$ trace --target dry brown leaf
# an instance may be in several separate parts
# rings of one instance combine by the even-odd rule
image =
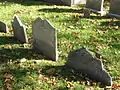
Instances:
[[[13,77],[11,74],[7,73],[6,72],[3,76],[3,78],[7,79],[11,79],[12,81]]]

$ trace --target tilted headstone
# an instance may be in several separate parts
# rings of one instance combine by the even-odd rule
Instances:
[[[28,40],[26,32],[26,28],[25,27],[20,20],[17,15],[14,15],[14,17],[12,21],[11,22],[14,34],[14,37],[19,40],[23,42],[28,42]]]
[[[109,15],[116,16],[114,17],[119,17],[120,19],[120,0],[110,0],[110,6]]]
[[[0,32],[8,33],[9,31],[8,32],[8,27],[4,22],[0,21]]]
[[[62,4],[72,6],[70,5],[79,4],[85,4],[86,2],[86,0],[44,0],[44,1],[53,3],[58,4]]]
[[[33,49],[40,53],[42,53],[48,57],[49,58],[56,61],[58,59],[57,52],[57,38],[56,29],[46,20],[42,20],[41,18],[37,18],[33,23],[32,27],[33,37]]]
[[[91,12],[97,13],[102,15],[105,14],[105,10],[104,12],[103,7],[104,0],[86,0],[86,4],[85,9],[88,10],[93,11]]]
[[[112,80],[109,74],[104,70],[102,62],[97,58],[92,55],[87,48],[83,47],[83,48],[76,50],[73,51],[69,53],[68,58],[66,64],[67,67],[72,68],[80,72],[87,74],[90,78],[102,83],[103,84],[107,86],[111,86],[112,82]]]

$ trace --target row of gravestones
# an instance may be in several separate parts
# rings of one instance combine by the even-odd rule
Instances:
[[[106,13],[103,9],[104,0],[43,0],[45,1],[53,3],[64,4],[68,5],[79,4],[87,4],[85,5],[85,9],[84,13],[85,17],[89,17],[90,15],[90,11],[94,12],[95,13],[101,14],[101,16],[106,14]],[[111,16],[120,17],[120,0],[110,0],[110,9],[108,15]]]
[[[32,27],[33,43],[32,42],[33,46],[33,49],[38,52],[41,53],[42,53],[48,57],[49,58],[56,61],[58,59],[57,52],[57,42],[56,37],[57,39],[56,30],[51,24],[50,24],[48,20],[42,20],[41,18],[37,18],[33,23]],[[20,19],[19,19],[17,15],[14,15],[14,17],[11,23],[12,25],[14,36],[14,37],[22,42],[27,43],[28,41],[26,30],[26,28],[22,23]],[[4,32],[7,33],[9,32],[8,28],[6,24],[0,21],[0,32]]]
[[[90,11],[103,15],[107,14],[106,13],[103,9],[104,0],[87,0],[86,3],[84,15],[89,17],[90,15]],[[108,15],[111,16],[117,17],[120,18],[120,0],[110,0],[110,9]]]
[[[102,83],[103,84],[109,86],[112,84],[112,79],[110,75],[105,71],[102,63],[99,59],[92,55],[88,49],[84,47],[83,48],[76,50],[73,51],[69,53],[66,64],[65,65],[69,68],[71,68],[84,73],[86,74],[92,79]],[[44,20],[40,18],[38,18],[33,22],[32,27],[33,43],[33,49],[38,52],[41,53],[42,53],[53,60],[55,60],[55,62],[58,58],[57,51],[57,36],[56,29],[50,24],[48,20]],[[11,23],[12,23],[13,33],[14,31],[14,37],[21,41],[25,43],[28,42],[26,31],[26,29],[24,25],[21,22],[17,15],[14,15],[14,17]],[[8,30],[7,25],[2,22],[0,22],[0,31],[2,31],[6,33],[8,33]]]

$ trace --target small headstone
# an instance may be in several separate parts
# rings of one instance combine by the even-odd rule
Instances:
[[[0,32],[8,33],[9,31],[8,32],[8,27],[4,22],[0,21]]]
[[[86,0],[86,4],[85,9],[89,10],[95,13],[103,15],[105,14],[105,10],[104,12],[103,7],[104,0]]]
[[[110,6],[109,15],[113,16],[118,17],[120,18],[120,0],[110,0]]]
[[[14,15],[14,17],[12,21],[11,22],[14,34],[14,37],[19,40],[23,42],[28,42],[28,40],[26,32],[26,28],[25,27],[20,20],[17,15]]]
[[[41,18],[37,18],[33,23],[32,28],[33,32],[32,30],[33,34],[33,49],[40,53],[42,53],[48,57],[49,58],[56,61],[58,59],[57,52],[57,38],[56,29],[46,20],[42,20]]]
[[[83,48],[85,47],[82,48],[77,50],[75,50],[69,53],[67,62],[66,63],[67,67],[72,68],[80,72],[87,74],[90,78],[102,83],[103,84],[107,86],[111,86],[112,82],[112,80],[109,74],[104,70],[102,62],[97,58],[92,55],[87,48]]]

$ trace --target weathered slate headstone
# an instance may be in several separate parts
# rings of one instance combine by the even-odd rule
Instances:
[[[28,40],[26,32],[26,28],[25,27],[20,20],[17,15],[14,15],[14,17],[12,21],[11,22],[14,34],[14,37],[19,40],[23,42],[28,42]]]
[[[72,6],[70,5],[79,4],[86,4],[86,0],[44,0],[44,1],[57,4],[62,4]]]
[[[32,28],[33,32],[32,30],[33,34],[33,49],[40,53],[42,53],[48,57],[49,58],[56,61],[58,59],[57,52],[57,38],[56,29],[46,20],[42,20],[41,18],[37,18],[33,23]]]
[[[111,86],[112,82],[112,80],[108,73],[104,70],[102,62],[97,58],[92,55],[87,48],[83,48],[85,47],[82,48],[77,50],[75,50],[69,53],[67,62],[66,63],[67,66],[83,73],[87,74],[90,78],[102,83],[103,84],[107,86]]]
[[[104,0],[86,0],[86,3],[85,10],[89,10],[95,13],[97,13],[103,15],[105,14],[105,11],[103,11],[103,6]]]
[[[8,33],[9,31],[8,32],[8,27],[4,22],[0,21],[0,32]]]
[[[114,17],[119,17],[120,19],[120,0],[110,0],[110,6],[109,15],[116,16]]]

